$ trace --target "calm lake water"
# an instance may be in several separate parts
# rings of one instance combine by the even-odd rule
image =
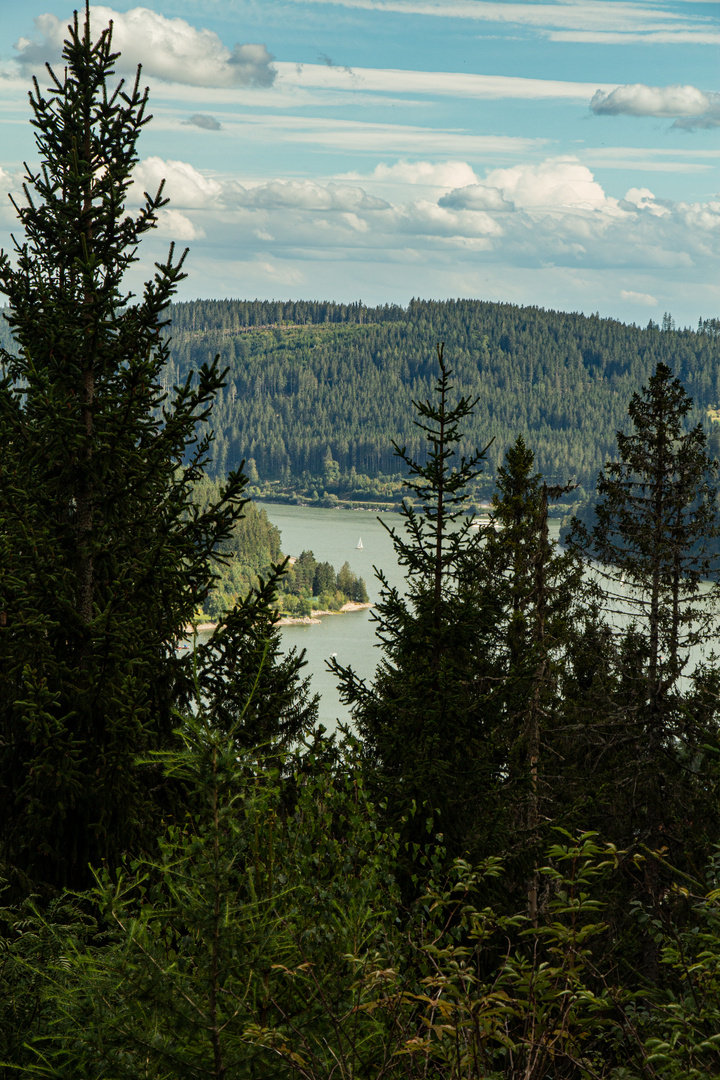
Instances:
[[[353,571],[365,580],[370,600],[377,601],[379,594],[379,584],[375,578],[374,565],[385,572],[391,584],[401,585],[404,576],[397,564],[391,540],[375,512],[322,509],[266,503],[257,503],[264,507],[271,522],[281,530],[283,552],[297,557],[304,550],[312,550],[318,561],[329,561],[338,571],[346,560]],[[333,653],[341,664],[350,664],[361,677],[371,680],[379,659],[371,608],[366,610],[323,617],[318,625],[282,627],[283,644],[289,649],[306,650],[307,672],[311,677],[314,691],[321,694],[319,720],[331,731],[339,720],[350,721],[349,711],[340,701],[334,677],[325,669],[327,661]],[[398,514],[388,513],[381,516],[388,525],[400,526],[402,520]],[[361,538],[363,546],[360,551],[356,546]]]
[[[283,553],[297,557],[304,550],[312,550],[319,561],[329,561],[338,571],[346,560],[354,572],[365,579],[371,602],[379,598],[379,586],[373,568],[383,569],[391,585],[402,587],[405,577],[397,562],[389,535],[375,512],[322,509],[266,503],[257,503],[265,508],[271,522],[281,530]],[[371,610],[322,617],[316,625],[282,627],[282,640],[287,649],[306,650],[306,674],[311,676],[313,690],[320,694],[319,721],[332,731],[339,721],[350,722],[349,710],[340,701],[334,677],[326,669],[327,660],[335,653],[340,664],[349,665],[364,679],[371,680],[381,656],[377,646],[376,627]],[[396,513],[382,514],[382,522],[401,530],[404,520]],[[705,657],[705,649],[694,648],[690,652],[690,668]],[[558,540],[559,521],[549,522],[550,537]],[[619,610],[609,620],[621,625],[626,620]],[[362,550],[357,549],[358,539],[362,539]],[[618,594],[628,591],[617,585]]]
[[[319,561],[329,561],[338,571],[346,560],[354,572],[364,578],[371,602],[379,598],[379,585],[373,567],[383,570],[391,585],[403,586],[403,570],[398,566],[390,537],[375,512],[322,509],[266,503],[257,503],[264,507],[271,522],[281,530],[283,553],[297,557],[304,550],[312,550]],[[318,719],[331,731],[339,721],[350,721],[349,711],[340,701],[334,677],[326,669],[327,660],[334,653],[342,665],[350,664],[360,677],[371,680],[381,656],[375,632],[372,609],[323,617],[318,625],[282,627],[283,642],[286,648],[306,649],[307,673],[311,676],[313,689],[321,695]],[[382,514],[382,521],[400,530],[404,521],[397,513]],[[550,532],[556,539],[560,525],[551,521]],[[361,550],[356,549],[360,538],[363,545]]]

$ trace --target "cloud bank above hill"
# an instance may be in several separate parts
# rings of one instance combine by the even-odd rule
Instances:
[[[412,262],[420,251],[454,252],[453,258],[491,264],[500,258],[516,266],[689,268],[717,261],[717,241],[720,236],[720,196],[701,202],[676,202],[657,198],[649,187],[631,187],[621,199],[609,196],[588,166],[568,155],[489,170],[480,180],[467,162],[402,161],[383,163],[355,184],[341,177],[322,182],[312,179],[268,179],[258,184],[241,184],[231,176],[208,176],[184,162],[151,157],[138,164],[131,197],[139,203],[143,190],[155,190],[163,176],[173,210],[181,215],[186,236],[193,228],[222,244],[230,242],[262,259],[290,259],[300,264],[326,257],[362,261],[384,252],[387,259]],[[163,221],[163,233],[170,235],[172,221]]]

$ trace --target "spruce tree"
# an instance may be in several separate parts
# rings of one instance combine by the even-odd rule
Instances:
[[[618,460],[608,462],[599,476],[591,523],[575,520],[569,542],[593,561],[603,585],[606,607],[615,614],[616,640],[604,706],[587,730],[595,742],[594,762],[605,762],[606,774],[599,767],[592,786],[612,792],[607,805],[596,809],[599,821],[617,843],[654,849],[667,848],[674,865],[697,874],[719,836],[716,765],[707,750],[718,747],[717,673],[712,667],[691,665],[692,650],[710,642],[719,587],[702,581],[717,574],[716,539],[718,535],[717,481],[719,464],[709,455],[703,425],[687,425],[693,401],[667,366],[660,363],[643,391],[633,395],[628,410],[634,431],[617,433]],[[657,915],[668,883],[657,861],[649,858],[639,894]],[[644,947],[644,974],[654,980],[658,969],[658,952],[649,938]]]
[[[702,580],[715,576],[720,565],[715,541],[720,532],[717,499],[718,463],[708,454],[706,433],[700,423],[686,431],[692,400],[667,366],[660,363],[642,393],[633,395],[627,411],[635,431],[617,433],[618,460],[608,462],[600,474],[590,527],[577,518],[569,539],[574,546],[597,561],[609,603],[634,621],[644,641],[644,660],[638,673],[645,712],[652,726],[650,743],[662,744],[664,718],[678,692],[680,677],[687,671],[691,650],[708,641],[719,589],[701,592]]]
[[[520,435],[506,453],[503,465],[498,469],[492,516],[493,524],[482,550],[482,581],[494,581],[501,608],[498,633],[504,675],[497,694],[502,703],[502,741],[505,752],[502,801],[507,808],[507,832],[503,842],[517,853],[524,850],[534,860],[539,853],[540,825],[552,819],[558,784],[558,756],[551,750],[559,705],[558,676],[566,658],[572,623],[588,593],[579,559],[574,553],[558,551],[549,538],[548,519],[549,503],[574,489],[572,484],[549,487],[534,469],[534,455]],[[531,917],[537,917],[537,875],[531,870],[528,898]]]
[[[150,119],[140,81],[109,87],[117,54],[112,51],[111,26],[92,41],[88,7],[83,26],[75,15],[63,53],[64,75],[49,70],[50,88],[44,93],[36,80],[30,98],[40,166],[26,171],[24,203],[16,207],[25,238],[15,242],[14,259],[0,255],[0,290],[7,298],[15,349],[2,354],[4,377],[0,385],[0,425],[3,431],[0,490],[0,854],[11,867],[51,886],[84,884],[89,862],[110,861],[148,839],[165,797],[159,777],[135,766],[136,755],[172,743],[174,702],[191,695],[191,662],[179,659],[175,650],[213,583],[213,557],[241,513],[244,476],[233,472],[216,501],[200,511],[190,496],[207,460],[211,435],[197,435],[224,377],[215,360],[175,389],[169,402],[164,394],[162,372],[168,358],[165,312],[184,270],[171,249],[137,300],[123,284],[142,236],[155,227],[164,200],[161,187],[133,217],[125,208],[140,133]]]
[[[464,396],[451,405],[451,372],[438,345],[439,375],[433,400],[413,402],[426,443],[425,462],[412,459],[403,446],[392,444],[411,475],[406,483],[419,504],[419,510],[408,500],[403,505],[404,531],[388,528],[399,562],[406,570],[406,591],[391,587],[380,570],[381,598],[376,607],[377,633],[383,653],[372,686],[333,660],[330,666],[340,678],[341,697],[351,706],[353,719],[363,742],[370,787],[386,803],[389,820],[409,845],[427,840],[426,820],[434,809],[440,813],[434,824],[451,854],[458,855],[491,832],[494,813],[492,795],[495,770],[495,707],[491,693],[497,612],[487,592],[479,593],[476,578],[482,535],[464,515],[469,483],[478,475],[487,447],[467,458],[458,454],[463,422],[470,417],[476,402]]]

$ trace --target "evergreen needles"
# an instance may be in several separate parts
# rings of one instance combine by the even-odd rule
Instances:
[[[15,258],[0,256],[0,289],[7,298],[16,351],[2,354],[6,374],[0,384],[0,423],[3,433],[0,492],[0,841],[6,859],[16,870],[53,885],[85,883],[89,868],[152,840],[156,822],[171,796],[159,773],[141,777],[135,763],[136,754],[172,743],[172,707],[189,685],[188,664],[178,661],[175,649],[212,585],[215,553],[242,511],[243,475],[232,472],[215,501],[201,511],[192,502],[192,490],[207,463],[211,434],[198,435],[224,377],[216,360],[174,389],[169,402],[162,390],[162,373],[168,357],[164,315],[184,271],[172,248],[137,302],[123,284],[141,238],[156,225],[164,200],[161,187],[133,217],[124,207],[137,160],[136,143],[149,118],[139,80],[109,89],[115,59],[110,28],[91,39],[89,8],[82,26],[75,15],[63,53],[64,75],[49,73],[51,85],[46,95],[36,81],[30,98],[41,166],[26,173],[25,204],[16,208],[25,237],[16,243]],[[265,619],[266,641],[273,621]]]

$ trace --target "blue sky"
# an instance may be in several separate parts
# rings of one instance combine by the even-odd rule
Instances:
[[[720,2],[685,0],[545,0],[541,2],[490,2],[486,0],[163,0],[142,6],[120,1],[91,9],[96,27],[113,18],[123,74],[142,61],[155,118],[141,139],[135,198],[166,176],[171,203],[153,240],[145,242],[139,273],[146,275],[171,238],[191,249],[180,297],[305,298],[405,303],[411,298],[472,297],[607,315],[644,324],[670,310],[681,326],[720,314]],[[19,188],[22,161],[34,158],[26,92],[32,74],[57,58],[73,5],[42,0],[35,7],[2,1],[0,48],[0,244],[7,249],[14,216],[3,195]]]

